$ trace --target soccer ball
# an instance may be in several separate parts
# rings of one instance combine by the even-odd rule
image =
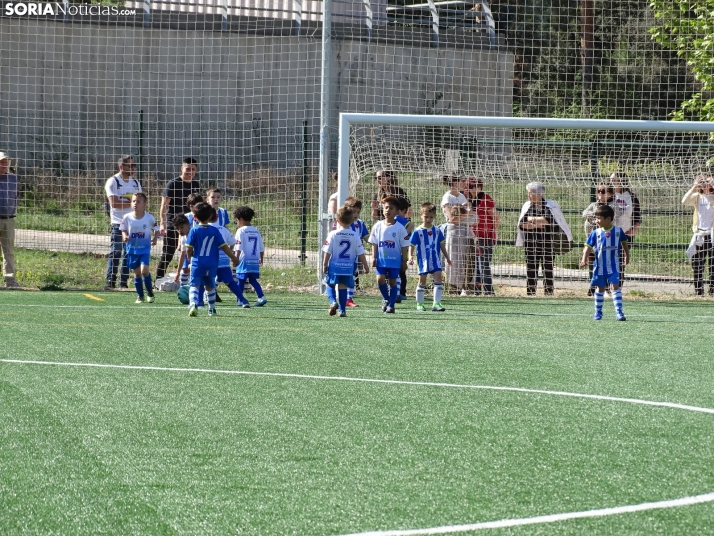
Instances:
[[[189,302],[189,291],[190,287],[187,285],[183,285],[185,286],[181,286],[177,292],[177,297],[180,302],[186,306]]]

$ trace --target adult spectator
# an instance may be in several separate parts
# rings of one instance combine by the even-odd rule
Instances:
[[[695,293],[699,296],[704,296],[704,267],[708,259],[709,264],[708,273],[709,295],[714,297],[714,250],[712,244],[712,228],[714,224],[714,179],[706,175],[698,175],[691,189],[683,196],[682,203],[686,206],[694,207],[693,223],[692,228],[693,236],[687,251],[687,257],[691,259],[693,269]]]
[[[611,183],[615,190],[615,202],[619,208],[615,212],[616,218],[614,222],[616,226],[621,227],[630,240],[629,244],[631,248],[635,236],[638,231],[641,224],[641,212],[639,200],[635,194],[630,188],[627,176],[624,172],[613,172],[610,177]],[[622,288],[624,281],[625,268],[624,255],[620,257],[620,288]]]
[[[497,233],[500,221],[493,198],[483,191],[483,179],[471,177],[466,180],[465,194],[471,205],[471,209],[478,219],[472,229],[478,249],[476,258],[476,294],[482,293],[489,296],[494,294],[492,278],[491,262],[493,254],[493,249],[497,240]]]
[[[15,278],[15,259],[14,255],[15,219],[19,196],[19,186],[18,177],[10,172],[11,158],[6,154],[0,151],[0,247],[2,251],[4,280],[6,288],[16,288],[20,287]]]
[[[398,186],[398,180],[392,171],[386,170],[380,170],[375,175],[378,191],[373,197],[371,203],[371,216],[374,221],[379,221],[384,219],[381,201],[384,197],[392,196],[405,199],[410,206],[406,217],[410,218],[412,214],[411,204],[406,193],[402,188]]]
[[[132,156],[124,155],[119,158],[118,163],[119,172],[107,180],[105,184],[105,191],[108,204],[111,224],[110,243],[110,250],[106,275],[106,285],[103,290],[113,290],[116,286],[117,273],[119,270],[119,288],[128,288],[129,271],[120,225],[124,216],[131,211],[131,199],[134,193],[143,192],[140,183],[132,177],[136,166]]]
[[[160,213],[160,232],[164,235],[162,255],[157,268],[156,279],[162,278],[165,274],[167,268],[173,257],[177,247],[179,238],[178,231],[174,229],[171,223],[175,215],[188,213],[187,198],[191,193],[200,193],[200,182],[194,178],[197,172],[197,160],[191,157],[186,157],[182,163],[180,176],[168,182],[162,193]]]
[[[441,202],[441,207],[445,220],[449,221],[451,217],[451,207],[455,205],[461,205],[470,210],[470,206],[464,194],[460,191],[464,186],[460,177],[456,175],[442,175],[442,181],[445,186],[449,187],[449,189],[443,196]]]
[[[538,270],[539,264],[542,268],[544,280],[544,294],[551,297],[554,293],[554,286],[553,267],[554,261],[553,242],[556,232],[561,230],[567,235],[568,240],[572,241],[572,235],[563,215],[557,202],[545,199],[545,186],[539,182],[527,183],[528,200],[524,203],[518,221],[516,246],[525,248],[527,279],[527,296],[534,296],[536,292]]]

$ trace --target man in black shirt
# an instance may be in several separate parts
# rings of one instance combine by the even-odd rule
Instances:
[[[162,256],[157,268],[156,280],[163,277],[169,264],[173,258],[178,242],[178,233],[173,227],[171,222],[176,215],[190,212],[186,202],[188,196],[192,193],[200,193],[200,182],[194,178],[197,172],[197,162],[194,158],[188,157],[183,160],[180,176],[168,182],[162,193],[162,198],[160,212],[160,230],[164,234]]]
[[[525,211],[519,221],[518,225],[523,234],[527,272],[527,295],[533,296],[536,292],[538,269],[539,263],[542,267],[544,280],[544,292],[547,297],[554,294],[553,264],[554,266],[553,238],[557,225],[544,197],[545,189],[541,183],[535,182],[527,184],[529,203],[528,209],[524,206]]]

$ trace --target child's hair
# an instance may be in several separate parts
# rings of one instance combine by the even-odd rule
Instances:
[[[435,215],[436,215],[436,205],[430,202],[424,202],[420,207],[420,214],[427,214],[431,213]]]
[[[251,222],[255,215],[255,211],[251,207],[247,206],[239,206],[233,211],[234,220],[237,221],[240,219],[242,219],[247,222]]]
[[[468,211],[467,210],[464,206],[460,205],[452,205],[449,210],[449,211],[451,218],[456,219],[460,218],[465,215],[466,215]]]
[[[217,193],[221,195],[222,195],[222,192],[220,188],[215,186],[209,188],[206,193],[206,197],[210,197],[212,193]]]
[[[398,198],[394,196],[386,196],[381,199],[382,204],[388,204],[392,206],[396,209],[399,210],[400,206],[399,202],[399,198]]]
[[[215,209],[209,204],[204,202],[200,202],[194,206],[194,215],[199,221],[203,223],[211,221],[216,214]]]
[[[146,203],[148,200],[147,195],[142,192],[137,192],[132,195],[138,198],[142,198]]]
[[[355,197],[349,197],[345,200],[344,205],[345,207],[353,209],[362,210],[363,205],[361,200]]]
[[[610,219],[614,219],[614,212],[613,208],[608,205],[600,205],[595,211],[595,215],[604,218]]]
[[[346,206],[338,208],[336,215],[337,219],[341,224],[345,225],[349,225],[353,223],[354,215],[352,209]]]
[[[447,186],[451,186],[455,183],[459,182],[460,178],[456,175],[443,175],[441,179],[443,183]]]
[[[172,224],[175,230],[176,229],[177,229],[184,225],[189,225],[189,222],[187,217],[183,214],[177,214],[172,220]]]
[[[397,197],[397,209],[400,211],[406,211],[409,209],[410,205],[406,198],[402,197]]]
[[[204,202],[204,198],[200,194],[194,193],[192,193],[188,195],[187,200],[187,205],[189,208],[195,206],[196,204]]]

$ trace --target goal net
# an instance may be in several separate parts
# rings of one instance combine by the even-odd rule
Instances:
[[[516,246],[518,220],[524,203],[528,200],[526,185],[538,181],[546,187],[545,197],[558,203],[573,235],[573,250],[555,257],[555,294],[566,292],[583,293],[588,290],[589,270],[578,267],[587,230],[593,229],[594,219],[582,216],[585,210],[597,200],[615,202],[624,208],[615,221],[633,234],[631,263],[626,270],[625,289],[636,294],[680,295],[693,294],[693,271],[686,252],[692,239],[693,208],[682,204],[682,198],[700,174],[709,175],[714,150],[713,123],[563,120],[498,118],[436,117],[342,114],[341,165],[349,167],[349,194],[364,200],[368,218],[371,201],[379,196],[374,174],[386,170],[407,195],[414,209],[414,222],[419,223],[419,205],[428,201],[439,207],[454,178],[457,191],[465,194],[470,206],[476,209],[479,197],[476,185],[483,183],[483,192],[493,199],[498,216],[497,238],[490,263],[497,294],[525,294],[526,276],[524,248]],[[451,269],[451,292],[481,290],[477,266],[475,277],[469,265],[482,263],[478,249],[475,257]],[[447,223],[439,208],[436,223]],[[606,189],[606,199],[598,198],[598,188]]]

